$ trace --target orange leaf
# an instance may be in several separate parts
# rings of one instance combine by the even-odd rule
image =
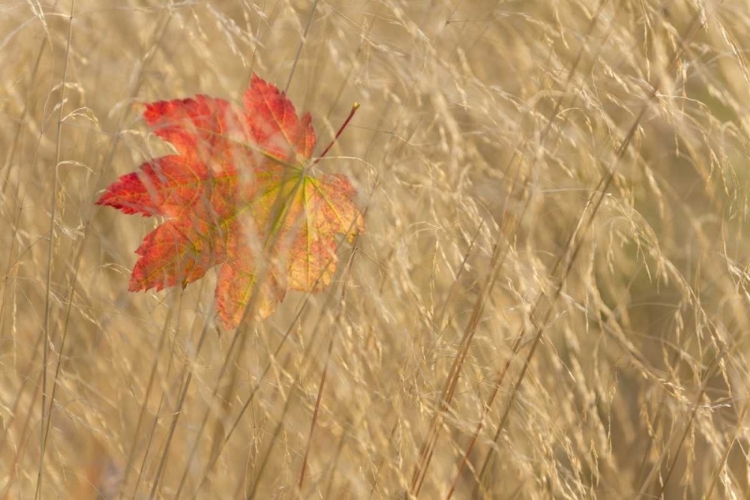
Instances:
[[[329,285],[337,264],[337,234],[343,234],[349,242],[364,229],[363,217],[353,201],[356,191],[344,175],[311,176],[309,169],[316,138],[309,113],[299,118],[293,105],[276,87],[254,75],[244,97],[244,109],[239,109],[227,101],[200,95],[193,99],[156,102],[146,105],[144,118],[157,135],[175,146],[177,154],[155,159],[142,165],[139,171],[125,175],[108,187],[97,203],[116,208],[127,214],[156,215],[167,218],[157,229],[147,235],[137,251],[139,258],[133,270],[129,289],[133,291],[183,286],[202,277],[211,267],[219,266],[216,300],[220,320],[226,328],[236,328],[256,293],[256,313],[262,317],[269,315],[283,298],[287,288],[303,291],[320,291]]]

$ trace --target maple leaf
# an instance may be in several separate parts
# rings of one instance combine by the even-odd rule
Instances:
[[[165,217],[164,222],[146,236],[136,252],[139,256],[131,275],[129,290],[134,291],[182,286],[199,279],[211,268],[219,265],[216,298],[219,319],[226,328],[236,328],[256,293],[257,313],[262,317],[269,315],[283,298],[287,289],[318,292],[329,285],[337,264],[337,234],[342,234],[350,243],[364,228],[363,216],[353,201],[356,192],[347,178],[339,174],[316,177],[310,174],[311,158],[317,140],[309,113],[299,117],[291,101],[276,87],[254,74],[245,93],[242,108],[222,99],[199,95],[192,99],[163,101],[147,104],[143,116],[156,135],[173,145],[177,154],[157,158],[143,164],[138,171],[126,174],[110,185],[96,203],[116,208],[127,214]],[[356,105],[344,124],[352,118]]]

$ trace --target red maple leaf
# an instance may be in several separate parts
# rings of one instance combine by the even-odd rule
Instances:
[[[356,193],[348,179],[342,175],[311,176],[310,169],[316,138],[309,113],[299,118],[292,103],[276,87],[254,75],[244,95],[244,109],[220,99],[199,95],[192,99],[163,101],[147,104],[143,117],[157,135],[174,146],[177,154],[154,159],[141,165],[140,170],[123,176],[110,186],[96,203],[116,208],[127,214],[156,215],[164,217],[165,221],[145,237],[136,253],[140,256],[132,272],[129,290],[136,291],[185,285],[200,278],[212,267],[219,266],[216,296],[219,317],[225,328],[237,327],[255,293],[258,313],[263,318],[271,313],[289,288],[304,291],[317,291],[328,286],[336,268],[336,234],[343,234],[350,242],[363,228],[363,217],[352,200]]]

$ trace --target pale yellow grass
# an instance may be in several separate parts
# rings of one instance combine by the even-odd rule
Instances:
[[[747,0],[395,1],[327,1],[9,0],[0,5],[0,269],[0,498],[449,498],[745,498],[750,495],[747,422],[749,311],[747,226],[750,137],[750,4]],[[236,332],[220,331],[212,309],[214,273],[183,290],[129,294],[127,284],[139,241],[159,222],[92,205],[107,184],[168,149],[139,119],[139,103],[204,93],[238,101],[253,71],[287,91],[299,109],[312,112],[323,149],[356,100],[363,105],[320,171],[347,173],[359,191],[357,202],[366,213],[367,231],[352,245],[341,245],[339,270],[329,290],[312,296],[294,292],[268,320],[247,322]]]

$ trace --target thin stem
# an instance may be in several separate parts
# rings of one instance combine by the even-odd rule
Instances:
[[[298,482],[298,488],[301,493],[307,468],[309,455],[312,443],[314,430],[316,425],[328,371],[330,364],[330,360],[333,349],[335,337],[333,332],[329,341],[328,349],[323,372],[321,378],[308,436],[307,444],[305,450],[300,475]]]
[[[338,139],[351,120],[358,109],[359,109],[360,105],[359,103],[355,102],[352,106],[350,113],[337,132],[334,138],[331,142],[325,149],[323,152],[312,164],[313,165],[317,164],[329,151]]]
[[[50,315],[52,306],[51,295],[52,268],[55,244],[55,222],[57,211],[57,203],[59,184],[59,169],[61,154],[62,125],[63,127],[66,82],[73,27],[73,14],[76,2],[72,2],[68,19],[69,25],[65,58],[63,68],[60,90],[60,97],[59,114],[57,126],[56,155],[52,199],[52,205],[50,213],[49,246],[47,264],[46,291],[44,321],[43,325],[44,339],[42,347],[43,352],[41,408],[40,443],[40,456],[35,495],[37,499],[41,497],[43,484],[44,460],[46,449],[47,433],[49,426],[49,418],[46,414],[47,396],[47,368],[49,352],[51,319]],[[50,401],[49,406],[51,412],[54,401]]]
[[[307,37],[316,9],[319,0],[315,0],[314,2],[304,31],[297,50],[289,76],[287,83],[284,90],[285,93],[288,92],[294,74],[298,63],[301,52],[307,39]]]

